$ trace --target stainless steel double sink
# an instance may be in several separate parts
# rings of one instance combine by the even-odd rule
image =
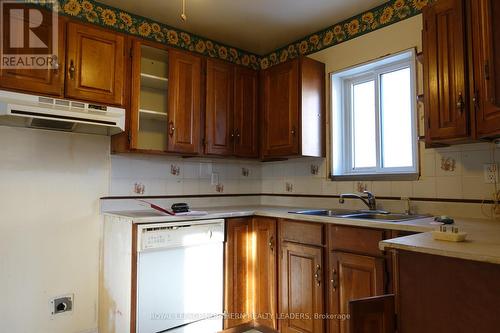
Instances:
[[[290,213],[305,215],[344,218],[357,219],[396,223],[406,221],[418,219],[428,217],[425,215],[410,215],[406,214],[390,213],[382,211],[357,210],[335,209],[325,210],[320,209],[318,210],[311,210],[291,211]]]

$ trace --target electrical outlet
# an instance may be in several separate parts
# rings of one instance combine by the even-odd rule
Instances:
[[[491,163],[493,164],[484,164],[484,182],[490,184],[499,182],[498,181],[498,167],[496,163]]]
[[[219,174],[217,173],[212,173],[211,176],[211,185],[218,185],[219,183]]]
[[[67,312],[72,312],[73,310],[74,297],[73,294],[70,294],[58,297],[57,297],[50,300],[51,315],[53,316]]]

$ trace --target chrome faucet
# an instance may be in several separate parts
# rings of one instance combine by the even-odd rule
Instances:
[[[341,194],[339,199],[339,203],[342,204],[345,202],[345,198],[355,198],[359,199],[364,202],[363,203],[367,205],[370,210],[377,210],[376,203],[376,199],[374,195],[370,192],[366,190],[362,192],[367,196],[364,197],[360,195],[356,194]]]

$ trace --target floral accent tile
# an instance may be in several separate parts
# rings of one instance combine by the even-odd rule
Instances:
[[[456,160],[452,158],[448,157],[449,158],[442,157],[441,162],[441,170],[445,171],[446,172],[451,172],[455,171],[456,165]]]
[[[81,21],[97,25],[124,33],[165,44],[181,49],[197,53],[209,57],[221,59],[255,69],[259,69],[259,56],[230,46],[186,32],[152,20],[147,18],[130,13],[105,5],[93,0],[59,0],[59,13]],[[51,8],[46,4],[40,2],[35,5]]]
[[[421,13],[423,7],[436,0],[391,0],[384,4],[339,23],[333,25],[321,31],[312,34],[302,39],[281,48],[265,56],[260,59],[260,68],[264,69],[297,57],[314,53],[384,27],[393,24]]]

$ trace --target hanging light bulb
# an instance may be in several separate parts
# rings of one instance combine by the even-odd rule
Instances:
[[[182,12],[180,16],[183,22],[185,22],[187,20],[186,11],[186,0],[182,0]]]

